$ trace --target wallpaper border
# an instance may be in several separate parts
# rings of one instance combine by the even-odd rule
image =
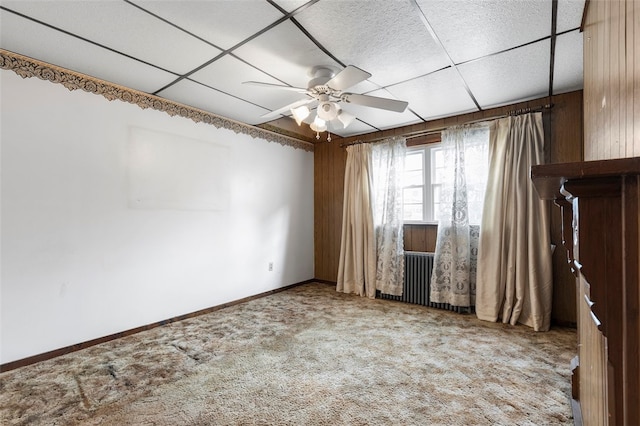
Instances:
[[[109,82],[12,52],[0,48],[0,69],[13,71],[23,78],[35,77],[62,85],[71,91],[78,89],[102,96],[110,101],[115,99],[136,105],[143,109],[149,108],[166,113],[171,116],[177,116],[188,118],[197,123],[201,122],[232,131],[279,144],[310,152],[314,152],[314,144],[224,117],[202,110]]]

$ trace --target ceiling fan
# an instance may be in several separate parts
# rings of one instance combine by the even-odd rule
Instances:
[[[341,108],[340,103],[348,103],[397,112],[403,112],[409,104],[404,101],[346,92],[343,91],[369,78],[371,74],[357,67],[350,65],[336,74],[331,68],[324,66],[313,67],[310,73],[311,78],[306,89],[302,88],[254,81],[247,81],[243,84],[293,91],[307,95],[306,99],[300,100],[265,114],[261,117],[275,117],[288,111],[291,112],[298,125],[310,115],[312,109],[316,106],[316,116],[310,125],[311,129],[317,133],[316,138],[320,138],[319,133],[328,130],[327,123],[331,122],[337,126],[345,128],[357,118]]]

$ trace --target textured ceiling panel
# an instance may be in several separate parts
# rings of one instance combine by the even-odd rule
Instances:
[[[450,68],[420,78],[386,88],[399,99],[410,99],[409,107],[423,118],[427,120],[464,112],[476,111],[477,109],[467,92],[461,79],[456,71]]]
[[[259,117],[269,111],[233,97],[208,88],[194,82],[187,80],[183,80],[158,94],[167,99],[182,103],[216,114],[239,121],[251,124],[268,121]]]
[[[0,39],[2,48],[56,65],[92,76],[114,83],[133,88],[145,92],[150,92],[168,83],[177,77],[172,74],[118,54],[82,41],[78,39],[29,20],[20,17],[12,13],[0,10]]]
[[[558,0],[558,6],[556,30],[557,33],[580,27],[585,4],[585,0]]]
[[[511,48],[551,35],[551,1],[527,0],[512,1],[498,0],[484,0],[480,1],[466,0],[453,1],[445,0],[418,0],[421,9],[455,63],[459,63]]]
[[[427,120],[466,113],[477,109],[464,81],[483,109],[549,95],[549,73],[552,0],[158,0],[25,0],[0,0],[0,8],[14,9],[25,17],[0,9],[0,47],[125,86],[151,93],[165,86],[161,96],[250,124],[265,123],[264,114],[305,98],[306,94],[241,84],[248,80],[307,88],[314,66],[327,66],[337,73],[350,64],[372,73],[372,77],[344,91],[399,99],[409,102],[409,111],[400,114],[351,105],[344,108],[361,118],[346,129],[336,129],[338,135],[351,136]],[[582,88],[581,32],[558,35],[553,79],[555,94]],[[561,33],[580,26],[585,0],[558,0],[557,32]],[[189,74],[188,79],[178,80],[178,74]],[[291,13],[293,18],[274,24]],[[239,45],[224,55],[223,50]],[[448,55],[456,63],[452,68]]]
[[[548,95],[549,85],[550,43],[548,39],[528,46],[468,63],[459,67],[463,77],[481,106],[486,108],[544,96]]]
[[[555,68],[553,90],[554,94],[562,93],[581,89],[583,86],[583,39],[582,34],[577,30],[557,37],[554,65]]]
[[[341,103],[342,108],[346,111],[354,115],[365,122],[379,129],[383,129],[416,123],[422,121],[408,109],[401,113],[374,108],[366,107],[353,104]],[[385,98],[395,98],[390,93],[385,90],[379,90],[367,94],[369,95]]]
[[[226,49],[231,48],[243,40],[256,33],[283,16],[279,10],[266,2],[251,2],[250,6],[246,1],[190,1],[134,1],[134,3],[221,48]]]
[[[5,1],[1,4],[10,9],[15,10],[81,37],[88,39],[173,72],[185,73],[217,55],[219,50],[124,2],[106,1],[57,1],[53,2],[39,1]]]
[[[345,137],[373,132],[377,130],[366,123],[356,120],[346,128],[347,129],[330,127],[329,130],[334,134]],[[326,135],[321,133],[321,140],[326,140]]]
[[[302,33],[293,23],[286,21],[244,45],[234,51],[236,55],[273,76],[293,86],[300,87],[307,87],[309,77],[308,73],[312,67],[319,65],[333,66],[337,70],[342,68],[321,50]]]
[[[373,75],[371,81],[383,86],[422,75],[444,67],[448,64],[448,60],[441,48],[433,40],[414,9],[404,2],[380,0],[368,1],[321,1],[306,9],[295,17],[311,34],[315,38],[345,64],[356,64]]]
[[[191,75],[190,78],[235,96],[242,98],[269,109],[274,110],[306,97],[306,95],[289,91],[241,84],[246,81],[256,81],[273,84],[283,84],[236,58],[228,55]]]
[[[273,2],[277,4],[286,11],[289,12],[293,11],[299,7],[309,2],[309,0],[276,0]]]

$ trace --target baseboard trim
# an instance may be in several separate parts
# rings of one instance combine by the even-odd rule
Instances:
[[[178,316],[131,329],[80,343],[57,349],[0,365],[0,373],[5,372],[74,352],[103,343],[114,340],[175,322],[195,317],[213,312],[228,307],[271,295],[280,292],[302,285],[314,282],[321,282],[318,280],[311,279],[296,283],[233,301]]]
[[[328,280],[320,279],[315,278],[313,281],[314,282],[316,282],[324,284],[333,285],[337,285],[337,283],[336,281],[332,281]]]

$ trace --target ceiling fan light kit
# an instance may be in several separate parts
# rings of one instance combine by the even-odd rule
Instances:
[[[311,115],[311,110],[315,105],[316,113],[314,118],[310,125],[311,129],[317,133],[316,138],[320,140],[320,133],[328,130],[329,123],[342,128],[346,128],[358,117],[343,110],[340,106],[340,102],[398,112],[403,112],[408,106],[408,102],[360,94],[342,92],[346,89],[370,78],[371,74],[354,66],[350,65],[336,74],[331,68],[323,66],[315,66],[310,73],[311,77],[307,89],[250,81],[244,83],[269,88],[276,88],[304,93],[309,97],[268,113],[262,117],[273,117],[289,111],[299,126],[306,119]],[[331,140],[329,134],[327,141]]]
[[[310,125],[311,129],[317,132],[323,132],[327,130],[327,122],[318,116],[316,116],[314,120]]]
[[[337,118],[342,124],[343,128],[347,128],[356,118],[355,116],[343,110],[340,110],[337,116]]]
[[[302,106],[295,108],[291,108],[291,112],[298,126],[300,126],[303,120],[307,118],[310,114],[310,110],[309,109],[306,105],[302,105]]]

